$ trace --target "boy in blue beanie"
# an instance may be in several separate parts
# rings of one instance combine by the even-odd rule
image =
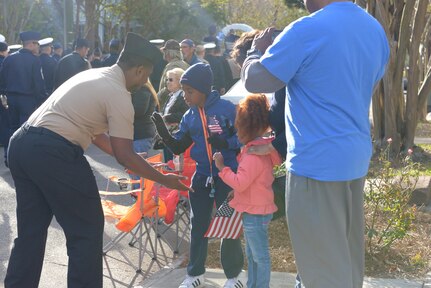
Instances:
[[[190,108],[184,115],[180,123],[178,132],[171,135],[166,127],[161,114],[153,113],[153,120],[156,125],[158,133],[168,148],[175,154],[183,153],[188,147],[194,144],[191,150],[191,157],[197,162],[196,171],[192,180],[192,187],[195,193],[189,193],[191,208],[191,221],[192,225],[191,232],[190,255],[186,278],[178,288],[200,287],[204,285],[205,262],[207,257],[208,239],[204,237],[210,223],[212,209],[215,201],[217,208],[223,203],[232,189],[218,177],[218,170],[212,160],[213,153],[217,151],[221,152],[225,160],[225,164],[236,171],[237,167],[236,154],[241,145],[238,140],[233,124],[235,122],[236,108],[230,101],[220,99],[219,93],[211,88],[213,81],[213,72],[208,64],[198,63],[188,68],[182,76],[180,82],[185,93],[184,98]],[[221,261],[227,280],[224,287],[245,287],[238,278],[243,266],[243,256],[240,239],[223,239],[221,246]]]

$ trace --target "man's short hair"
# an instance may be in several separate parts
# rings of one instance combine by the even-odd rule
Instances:
[[[86,39],[80,38],[79,37],[76,41],[75,49],[77,49],[85,47],[87,48],[90,47],[89,43]]]

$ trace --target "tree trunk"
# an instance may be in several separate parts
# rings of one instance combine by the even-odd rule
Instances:
[[[418,121],[418,94],[420,77],[419,72],[419,65],[420,57],[419,50],[426,21],[426,13],[429,0],[419,0],[414,19],[414,23],[411,44],[409,48],[409,62],[408,81],[409,81],[407,94],[406,111],[405,136],[403,140],[403,146],[406,151],[413,146],[415,133]]]

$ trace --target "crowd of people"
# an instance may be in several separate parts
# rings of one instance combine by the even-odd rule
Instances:
[[[9,165],[16,186],[18,235],[11,253],[5,281],[5,288],[38,286],[45,248],[48,227],[54,215],[65,232],[69,259],[68,287],[102,287],[102,264],[103,216],[95,178],[82,152],[92,143],[117,159],[119,163],[139,176],[151,179],[173,189],[190,190],[191,237],[187,275],[178,288],[204,287],[208,239],[204,236],[210,224],[213,207],[218,208],[226,201],[242,215],[248,271],[247,284],[238,279],[245,263],[240,239],[223,239],[221,243],[221,264],[226,277],[225,288],[270,288],[271,263],[268,240],[268,225],[277,209],[285,210],[298,272],[296,287],[318,288],[323,287],[362,288],[364,269],[363,187],[371,155],[370,126],[368,122],[368,109],[374,87],[383,76],[389,55],[388,43],[382,25],[351,1],[305,0],[305,5],[311,14],[292,23],[273,40],[274,27],[253,31],[237,36],[233,30],[226,36],[224,54],[214,25],[199,46],[191,39],[149,41],[134,33],[128,33],[124,45],[117,38],[109,41],[109,55],[103,57],[97,48],[89,56],[89,43],[84,39],[78,39],[73,52],[60,58],[52,50],[52,38],[40,39],[40,33],[29,31],[20,33],[23,48],[7,57],[8,45],[0,42],[0,94],[8,96],[1,108],[0,141],[9,150],[5,163]],[[188,150],[197,166],[189,188],[184,185],[180,175],[158,173],[138,153],[148,152],[151,148],[164,150],[165,161]],[[275,205],[273,187],[273,166],[286,162],[286,192],[284,205]],[[222,97],[239,77],[250,93],[236,106]],[[274,93],[270,102],[263,93]]]

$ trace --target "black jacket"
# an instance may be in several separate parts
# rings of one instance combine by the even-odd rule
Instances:
[[[181,119],[184,114],[189,108],[184,99],[184,93],[185,92],[181,91],[180,92],[175,98],[176,99],[170,98],[175,96],[171,95],[170,95],[164,106],[162,110],[163,114],[163,117],[166,123],[180,123]]]
[[[83,58],[77,52],[73,52],[65,56],[58,62],[56,70],[54,77],[54,90],[57,88],[73,76],[83,71],[87,70],[90,66],[87,60]]]
[[[49,55],[44,53],[39,56],[41,63],[42,68],[42,72],[45,84],[45,88],[49,96],[52,92],[54,87],[54,80],[55,70],[57,65],[57,61]]]
[[[138,140],[148,138],[153,138],[156,134],[155,125],[151,119],[151,116],[155,110],[156,104],[154,99],[151,93],[147,87],[143,86],[143,87],[136,91],[132,93],[132,103],[135,111],[134,118],[134,140]]]

